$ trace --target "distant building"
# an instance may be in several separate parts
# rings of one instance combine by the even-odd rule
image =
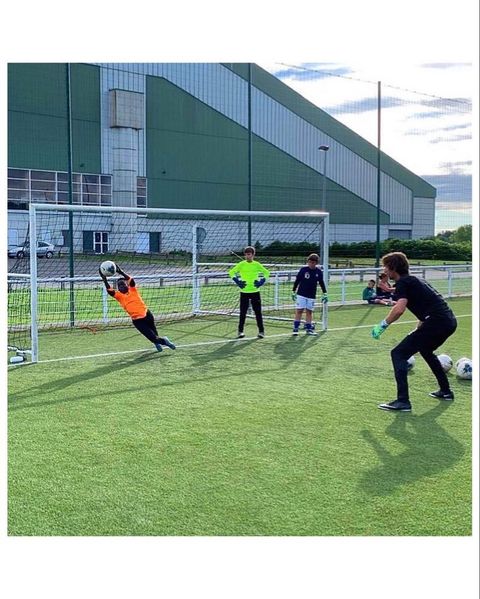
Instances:
[[[326,210],[331,214],[330,241],[349,242],[376,239],[377,212],[377,148],[259,67],[245,64],[98,64],[71,64],[72,157],[73,163],[73,203],[89,205],[241,210],[320,210],[323,196],[323,152],[318,150],[320,145],[329,146],[325,185]],[[24,241],[27,229],[29,201],[68,204],[67,70],[65,64],[9,64],[8,197],[9,245]],[[380,238],[419,238],[434,234],[436,189],[382,152]],[[113,248],[109,219],[99,218],[74,242],[79,249],[103,253]],[[132,241],[135,251],[159,251],[162,240],[144,221],[137,224]],[[67,230],[44,231],[45,241],[66,245]]]

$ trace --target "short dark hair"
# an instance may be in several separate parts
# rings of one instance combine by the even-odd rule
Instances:
[[[403,252],[392,252],[382,257],[382,263],[384,267],[386,267],[400,275],[404,275],[409,274],[409,264],[408,260],[406,256]]]
[[[251,253],[255,255],[255,248],[252,246],[248,246],[244,248],[244,253]]]
[[[374,283],[374,285],[376,281],[373,279],[371,279],[367,282],[372,283]]]
[[[320,259],[318,255],[314,253],[313,253],[308,256],[307,261],[312,261],[319,262]]]

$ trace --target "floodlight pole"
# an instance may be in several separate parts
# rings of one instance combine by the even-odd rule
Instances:
[[[329,215],[323,218],[322,225],[322,238],[321,245],[323,257],[323,271],[325,282],[328,286],[328,244],[329,222]],[[323,172],[322,187],[321,210],[322,212],[326,212],[326,168],[327,154],[329,150],[329,145],[321,145],[317,149],[323,152]],[[328,307],[326,303],[322,303],[322,326],[323,330],[326,330],[328,326]]]
[[[252,211],[252,136],[252,64],[248,62],[248,89],[247,94],[248,116],[248,211]],[[252,227],[251,216],[248,219],[247,245],[252,246]]]
[[[329,145],[321,145],[318,149],[323,152],[323,173],[322,188],[322,192],[321,211],[324,212],[326,211],[326,168],[327,154],[329,150]]]
[[[379,80],[377,83],[377,195],[376,218],[376,252],[375,267],[379,269],[380,261],[380,220],[381,190],[381,83]]]
[[[67,158],[68,180],[68,193],[69,205],[73,205],[73,182],[72,139],[72,117],[71,94],[71,74],[70,63],[66,63],[66,91],[67,125]],[[73,226],[73,212],[68,213],[69,233],[69,273],[70,281],[69,285],[70,325],[73,328],[75,324],[75,297],[73,277],[74,277],[74,249]]]

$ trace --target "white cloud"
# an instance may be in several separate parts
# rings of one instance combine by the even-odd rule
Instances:
[[[472,172],[472,124],[471,101],[474,96],[475,78],[472,64],[468,61],[423,63],[419,61],[369,65],[361,62],[308,64],[293,68],[294,63],[260,63],[261,67],[278,74],[280,79],[304,97],[376,146],[377,142],[377,80],[382,80],[381,149],[395,160],[416,174],[423,177],[437,187],[437,201],[443,205],[438,214],[443,215],[452,208],[452,223],[462,219],[471,222],[471,182],[458,178],[458,174],[470,176]],[[458,201],[464,202],[460,211]]]

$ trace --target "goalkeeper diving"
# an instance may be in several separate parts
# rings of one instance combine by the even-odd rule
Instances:
[[[240,313],[237,339],[245,337],[244,328],[248,308],[250,304],[254,312],[258,329],[258,338],[265,338],[265,333],[262,313],[260,289],[266,282],[270,276],[270,272],[259,262],[254,260],[255,252],[255,248],[251,246],[247,246],[244,251],[245,260],[241,261],[231,269],[228,274],[233,281],[240,289]]]
[[[144,302],[136,286],[135,280],[126,273],[116,264],[116,272],[121,275],[117,282],[117,290],[111,287],[106,277],[99,268],[99,273],[106,288],[108,294],[116,300],[129,315],[132,319],[132,323],[141,334],[154,344],[158,352],[162,351],[164,345],[173,350],[177,347],[166,337],[160,337],[158,333],[153,315]]]

